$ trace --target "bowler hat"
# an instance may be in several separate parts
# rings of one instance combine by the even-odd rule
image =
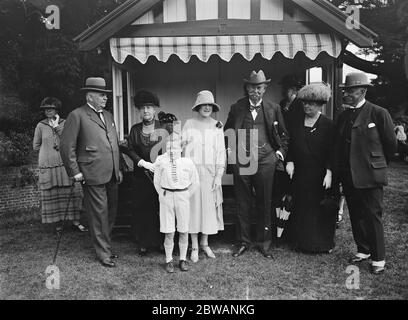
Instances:
[[[252,71],[249,77],[249,79],[244,79],[244,82],[248,84],[253,84],[255,85],[264,83],[268,83],[272,80],[270,79],[266,79],[264,72],[261,70],[259,70],[258,74],[256,71]]]
[[[100,77],[90,77],[88,78],[87,78],[85,83],[85,87],[84,87],[79,90],[88,92],[90,91],[94,92],[98,92],[109,93],[113,91],[111,90],[107,90],[106,85],[105,79]]]
[[[219,105],[215,103],[214,97],[211,91],[205,90],[198,92],[197,97],[194,105],[191,109],[196,111],[196,108],[202,105],[211,105],[213,106],[213,110],[214,112],[218,112],[220,110],[220,106]]]
[[[361,87],[367,87],[372,86],[366,74],[361,72],[352,72],[354,73],[349,73],[346,77],[345,83],[339,85],[340,88],[344,88]]]
[[[137,92],[134,98],[134,104],[136,108],[139,108],[143,106],[153,106],[160,107],[160,103],[159,99],[156,94],[153,93],[149,91],[142,89]]]

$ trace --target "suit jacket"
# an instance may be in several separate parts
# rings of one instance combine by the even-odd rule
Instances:
[[[119,180],[120,160],[118,137],[112,114],[104,110],[103,111],[106,126],[95,112],[87,104],[72,111],[67,118],[61,138],[60,151],[63,162],[67,171],[68,175],[72,177],[81,172],[84,176],[86,184],[91,185],[98,185],[108,183],[114,174],[117,180]]]
[[[387,185],[387,180],[386,169],[388,163],[396,151],[397,146],[397,142],[395,134],[393,130],[394,126],[389,112],[385,109],[367,101],[362,108],[352,127],[350,153],[350,166],[353,183],[356,188],[372,188]],[[336,128],[335,169],[339,168],[340,151],[341,141],[345,127],[345,110],[338,117],[336,124]]]
[[[289,137],[281,110],[280,105],[263,100],[263,108],[265,123],[269,141],[275,151],[280,151],[285,158],[288,150]],[[238,146],[238,130],[243,128],[244,119],[250,107],[249,98],[246,97],[239,100],[234,104],[231,107],[224,129],[225,131],[234,128]],[[233,152],[237,152],[237,150],[233,150]]]

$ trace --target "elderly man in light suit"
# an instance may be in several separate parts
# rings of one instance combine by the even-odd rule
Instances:
[[[382,220],[383,208],[383,186],[387,184],[387,167],[390,160],[396,151],[397,143],[390,114],[387,110],[365,100],[367,89],[371,85],[365,73],[352,73],[347,75],[345,84],[341,85],[344,90],[343,101],[346,108],[338,117],[336,127],[335,169],[343,188],[349,210],[353,234],[357,247],[357,254],[350,259],[350,263],[358,263],[372,258],[371,273],[378,274],[384,272],[385,260],[385,254],[384,233]]]
[[[106,267],[116,267],[114,260],[118,256],[111,252],[111,232],[114,224],[117,211],[117,203],[118,185],[122,180],[122,174],[120,170],[120,156],[117,133],[112,114],[104,110],[107,100],[107,93],[112,92],[106,89],[106,84],[104,78],[87,78],[85,87],[80,90],[85,91],[87,103],[71,112],[68,117],[61,138],[60,151],[62,159],[69,176],[83,183],[84,197],[84,202],[88,217],[93,244],[98,258],[102,265]]]

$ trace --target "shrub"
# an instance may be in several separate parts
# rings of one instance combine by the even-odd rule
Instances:
[[[29,132],[20,132],[10,131],[9,136],[7,136],[4,134],[0,136],[0,165],[5,166],[19,166],[30,163],[32,158],[32,134]]]

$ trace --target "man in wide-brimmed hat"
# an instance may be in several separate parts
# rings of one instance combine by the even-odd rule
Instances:
[[[122,174],[120,170],[120,155],[118,137],[112,114],[104,110],[107,102],[107,94],[112,91],[106,88],[106,84],[104,78],[93,77],[86,79],[85,86],[81,89],[86,95],[86,104],[72,111],[68,116],[61,139],[61,156],[69,176],[73,177],[76,182],[83,182],[84,202],[88,217],[92,240],[98,259],[104,267],[115,267],[114,259],[118,257],[111,250],[111,232],[114,224],[117,211],[117,201],[118,185],[122,180]]]
[[[344,192],[349,210],[353,234],[357,247],[357,254],[350,259],[350,263],[358,263],[370,258],[372,262],[371,267],[372,273],[377,274],[384,272],[385,260],[384,234],[382,221],[383,207],[383,186],[387,184],[387,167],[390,160],[395,153],[397,144],[395,135],[393,130],[394,126],[389,112],[385,109],[365,100],[367,89],[371,85],[365,73],[358,72],[347,74],[345,83],[339,86],[344,89],[343,102],[347,107],[338,117],[336,127],[336,141],[335,168]]]
[[[255,189],[257,210],[257,242],[259,251],[267,258],[271,258],[272,224],[271,216],[272,204],[272,192],[275,169],[279,161],[283,161],[287,151],[289,137],[287,132],[279,105],[262,99],[271,80],[266,78],[263,71],[259,69],[259,73],[253,70],[248,79],[244,79],[247,96],[232,105],[225,127],[227,136],[234,135],[236,140],[234,144],[230,140],[227,144],[232,146],[229,152],[230,156],[236,156],[236,162],[233,166],[234,186],[237,203],[237,212],[239,227],[239,245],[232,255],[236,257],[244,253],[249,247],[251,242],[250,235],[252,199],[252,190]]]

